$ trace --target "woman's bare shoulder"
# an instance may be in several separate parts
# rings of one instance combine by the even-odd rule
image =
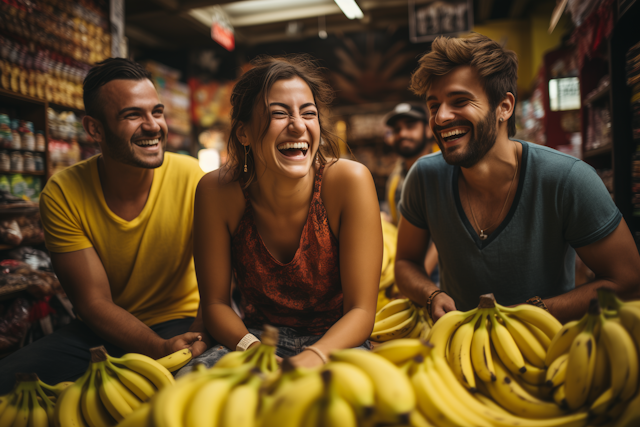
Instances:
[[[324,182],[330,185],[349,185],[349,183],[355,183],[372,180],[372,176],[368,168],[361,163],[346,159],[340,159],[336,161],[329,162],[325,168],[324,178]]]
[[[198,186],[196,197],[208,200],[210,204],[214,204],[219,208],[244,209],[244,198],[240,182],[230,179],[223,169],[218,169],[204,175]]]

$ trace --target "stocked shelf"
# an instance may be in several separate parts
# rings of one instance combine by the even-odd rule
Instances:
[[[601,87],[591,92],[584,100],[585,105],[589,106],[595,102],[605,98],[609,96],[610,92],[610,83]]]
[[[600,156],[607,154],[611,154],[613,146],[610,144],[598,148],[589,150],[584,152],[583,155],[584,158],[592,158]]]

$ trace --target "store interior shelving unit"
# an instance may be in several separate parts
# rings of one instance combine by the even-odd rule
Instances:
[[[632,156],[635,150],[632,132],[632,114],[630,106],[632,89],[627,85],[626,64],[626,54],[631,47],[640,41],[640,32],[637,27],[640,20],[640,1],[635,0],[629,7],[630,1],[624,2],[629,8],[619,16],[610,39],[610,46],[611,103],[613,142],[613,165],[615,185],[615,201],[636,240],[636,244],[640,246],[640,218],[633,216],[631,199],[632,195],[631,189],[632,181],[631,172]]]
[[[580,86],[582,110],[583,160],[597,169],[613,169],[613,198],[640,247],[640,218],[633,217],[631,199],[631,160],[635,147],[632,136],[631,111],[630,106],[631,88],[627,86],[626,69],[626,55],[629,48],[640,41],[640,32],[637,24],[640,20],[640,1],[635,0],[629,7],[629,1],[625,2],[627,6],[623,13],[619,13],[612,33],[600,51],[596,52],[589,58],[585,58],[580,71]],[[595,109],[607,109],[611,117],[610,142],[591,149],[587,148],[588,131],[591,117],[590,112]],[[610,83],[605,85],[599,84],[604,76],[609,76]],[[596,138],[603,138],[602,134]]]

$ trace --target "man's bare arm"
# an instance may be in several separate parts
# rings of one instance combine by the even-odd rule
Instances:
[[[192,343],[198,340],[199,332],[189,332],[167,340],[160,337],[147,326],[130,313],[116,305],[113,301],[106,273],[99,257],[93,248],[87,248],[82,250],[66,253],[51,253],[52,264],[60,282],[81,319],[97,334],[104,339],[128,352],[142,353],[154,358],[159,358],[179,349],[190,347]]]
[[[576,249],[576,251],[585,264],[594,272],[596,277],[593,282],[578,287],[569,292],[559,296],[544,300],[550,312],[562,322],[564,322],[582,317],[586,311],[590,300],[597,297],[597,288],[605,286],[615,291],[623,300],[632,299],[640,299],[640,256],[624,218],[615,230],[608,236],[592,244]]]
[[[397,250],[395,268],[396,283],[401,293],[419,305],[424,306],[432,293],[439,289],[429,278],[425,270],[424,263],[430,238],[429,231],[416,227],[401,216],[399,220]],[[454,301],[447,294],[439,293],[432,302],[432,318],[436,321],[448,311],[456,310]]]

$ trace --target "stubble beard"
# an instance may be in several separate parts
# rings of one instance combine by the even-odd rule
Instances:
[[[497,137],[497,127],[495,124],[496,112],[492,109],[487,112],[487,115],[474,126],[469,123],[473,133],[467,145],[465,150],[459,145],[447,148],[442,143],[440,137],[436,137],[436,141],[442,151],[444,159],[448,164],[465,168],[470,168],[477,164],[495,144]],[[438,134],[442,131],[443,127],[439,129]]]
[[[154,169],[160,167],[163,163],[167,137],[165,133],[161,131],[159,139],[160,139],[161,150],[159,154],[151,160],[144,159],[137,156],[135,150],[133,140],[138,139],[146,135],[133,135],[131,140],[126,140],[117,136],[108,127],[104,126],[105,132],[106,145],[108,149],[107,155],[112,159],[118,162],[131,166],[149,169]],[[157,135],[149,136],[150,139],[158,137]]]
[[[427,138],[425,135],[420,143],[411,149],[401,149],[400,145],[403,139],[398,140],[394,145],[394,151],[404,159],[410,159],[418,155],[422,152],[429,142],[433,142],[433,138]]]

